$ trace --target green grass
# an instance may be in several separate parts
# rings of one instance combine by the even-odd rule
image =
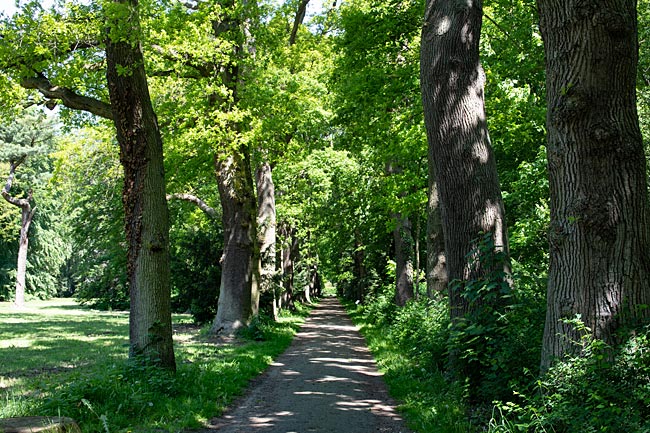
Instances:
[[[128,314],[123,312],[99,312],[81,307],[69,300],[31,302],[26,310],[16,310],[7,303],[0,303],[0,417],[37,415],[50,416],[69,416],[77,420],[83,432],[124,432],[173,431],[202,427],[210,419],[221,414],[227,405],[242,392],[251,379],[265,370],[273,358],[285,350],[308,311],[304,310],[298,315],[283,317],[279,323],[261,320],[244,333],[256,339],[237,339],[228,344],[210,342],[206,332],[190,325],[190,318],[186,315],[174,315],[177,373],[172,375],[127,359],[128,343]]]
[[[391,339],[390,332],[383,327],[372,324],[354,304],[348,304],[347,308],[353,321],[360,329],[382,372],[391,396],[400,402],[398,409],[403,415],[409,427],[415,431],[425,433],[466,433],[476,430],[467,420],[466,409],[462,396],[463,392],[461,387],[447,380],[438,369],[430,367],[424,368],[418,361],[402,350]]]

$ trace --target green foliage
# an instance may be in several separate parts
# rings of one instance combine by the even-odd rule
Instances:
[[[102,309],[128,309],[128,298],[126,278],[126,250],[123,227],[123,209],[121,200],[122,172],[118,157],[118,150],[111,137],[112,131],[104,126],[80,130],[61,139],[59,148],[53,182],[64,200],[62,209],[69,227],[69,239],[72,246],[72,255],[68,261],[65,276],[68,290],[81,300]]]
[[[512,395],[511,387],[526,378],[524,372],[536,370],[539,360],[543,325],[544,297],[535,279],[526,278],[515,273],[512,280],[503,272],[505,256],[504,252],[496,250],[490,233],[478,240],[476,250],[468,254],[468,260],[478,260],[483,268],[491,271],[484,279],[467,281],[461,288],[459,281],[450,282],[450,290],[462,290],[461,295],[469,304],[469,313],[455,321],[450,328],[449,350],[453,355],[461,377],[467,380],[468,399],[475,403],[488,403],[496,399],[509,399]]]
[[[169,203],[173,222],[170,232],[172,300],[172,307],[175,312],[190,312],[197,324],[203,324],[213,320],[216,314],[221,274],[221,269],[218,265],[222,254],[223,234],[216,220],[210,219],[206,223],[203,215],[189,204],[173,201]]]
[[[394,290],[389,283],[381,294],[367,300],[366,304],[355,306],[351,304],[347,306],[353,320],[360,328],[379,365],[392,396],[400,401],[399,409],[410,427],[415,431],[431,433],[465,433],[475,431],[475,427],[468,422],[465,415],[467,409],[464,402],[462,386],[445,378],[444,370],[438,367],[445,358],[446,342],[448,335],[448,305],[445,299],[412,302],[402,309],[396,310],[393,303],[386,298],[392,298]]]
[[[582,341],[575,343],[584,346],[583,356],[566,359],[556,364],[531,387],[518,395],[519,399],[513,402],[499,402],[494,416],[490,423],[490,432],[553,432],[557,433],[582,432],[621,432],[640,433],[650,431],[650,410],[647,404],[650,398],[650,327],[646,327],[640,329],[623,344],[614,350],[601,341],[593,338],[590,333],[585,334]]]
[[[43,298],[61,293],[60,271],[69,253],[69,248],[64,239],[65,231],[58,209],[61,198],[50,182],[53,169],[53,162],[50,153],[54,147],[53,122],[36,110],[24,110],[19,117],[0,125],[0,161],[6,161],[18,164],[14,181],[10,191],[11,197],[24,198],[32,191],[32,208],[36,208],[29,233],[30,242],[27,260],[26,291],[28,295]],[[9,300],[13,295],[21,215],[20,210],[0,198],[0,244],[3,248],[0,254],[0,299]],[[1,164],[3,180],[2,185],[9,174],[9,164]]]

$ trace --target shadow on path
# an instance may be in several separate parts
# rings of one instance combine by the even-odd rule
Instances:
[[[337,299],[325,297],[313,311],[300,330],[289,349],[275,361],[269,369],[237,404],[221,418],[215,419],[207,431],[217,431],[221,433],[293,433],[333,433],[408,432],[389,397],[384,383],[364,340]]]

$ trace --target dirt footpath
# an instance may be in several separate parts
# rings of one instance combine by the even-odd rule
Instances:
[[[370,433],[375,432],[408,433],[389,396],[384,383],[364,340],[352,323],[338,300],[334,298],[325,298],[315,309],[300,330],[289,349],[277,359],[263,376],[257,380],[246,396],[241,399],[221,418],[214,420],[208,431],[217,431],[221,433],[311,433]]]

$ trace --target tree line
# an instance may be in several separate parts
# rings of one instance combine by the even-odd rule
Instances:
[[[447,0],[336,3],[307,18],[308,0],[279,4],[249,1],[103,1],[90,3],[66,1],[46,11],[36,2],[28,2],[13,16],[2,19],[0,58],[5,123],[0,154],[9,175],[2,197],[28,214],[19,225],[9,205],[0,208],[3,299],[9,299],[11,286],[46,296],[64,288],[85,299],[112,307],[128,305],[131,310],[131,354],[149,356],[165,368],[174,369],[170,314],[173,309],[190,309],[200,321],[211,320],[213,333],[232,333],[261,312],[277,317],[278,311],[319,292],[325,281],[333,283],[343,297],[370,303],[390,280],[396,307],[421,297],[447,299],[451,326],[448,369],[478,386],[485,379],[484,356],[466,357],[477,329],[495,331],[495,320],[512,309],[512,299],[521,295],[547,313],[539,335],[541,371],[568,355],[580,355],[585,348],[577,344],[586,329],[613,348],[648,318],[647,168],[643,136],[648,120],[648,57],[645,49],[648,2],[499,1],[459,3]],[[30,267],[14,235],[17,224],[26,234],[32,217],[36,228],[31,273],[59,281],[29,281]],[[53,128],[25,118],[26,106],[58,107],[60,121],[55,140],[48,135]],[[47,181],[36,181],[38,173],[53,173]],[[32,196],[31,185],[40,185],[40,197]],[[29,134],[42,129],[40,139],[30,141]]]

